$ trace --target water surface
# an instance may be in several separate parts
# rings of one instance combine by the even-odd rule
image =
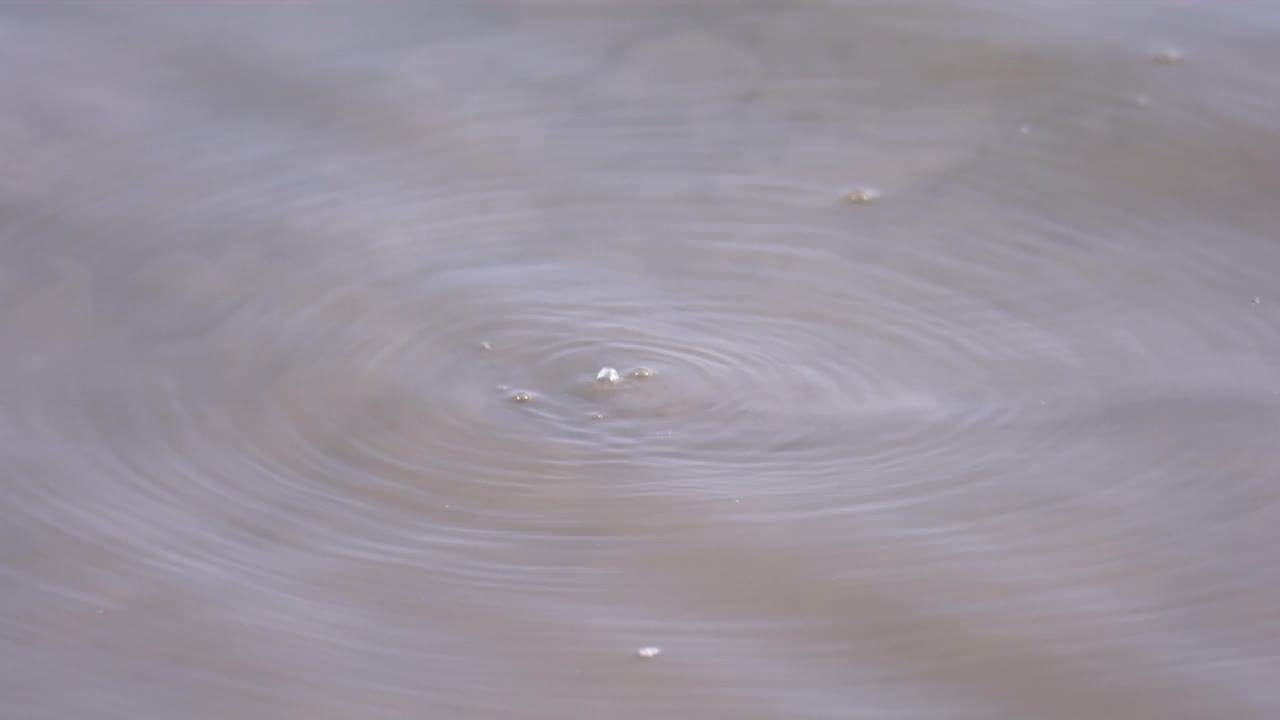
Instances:
[[[11,3],[0,8],[0,709],[5,718],[890,718],[1148,719],[1280,717],[1280,443],[1280,73],[1280,15],[1266,3],[732,2],[456,2],[422,3]],[[596,382],[601,367],[618,368],[620,383]]]

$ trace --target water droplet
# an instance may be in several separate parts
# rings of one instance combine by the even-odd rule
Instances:
[[[530,402],[534,397],[528,392],[518,391],[511,395],[510,398],[513,402],[522,403]]]
[[[1156,52],[1152,57],[1157,63],[1169,65],[1177,63],[1183,59],[1184,54],[1180,49],[1171,47]]]
[[[483,350],[488,351],[492,350],[492,343],[488,341],[481,341],[480,346]]]
[[[661,649],[654,646],[645,646],[647,647],[642,647],[636,650],[636,655],[641,658],[650,659],[655,658],[661,654]]]
[[[853,204],[869,204],[874,202],[879,198],[880,194],[878,191],[872,188],[857,188],[844,194],[843,198],[847,202]]]
[[[646,367],[638,367],[628,372],[627,376],[631,378],[642,379],[650,378],[655,375],[654,371]]]
[[[618,383],[621,379],[621,377],[617,371],[617,370],[611,367],[603,367],[598,373],[596,377],[596,382]]]

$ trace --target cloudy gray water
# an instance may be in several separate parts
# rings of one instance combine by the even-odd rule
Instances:
[[[1280,201],[1280,11],[1267,2],[578,2],[437,2],[429,3],[4,3],[0,8],[0,718],[17,720],[529,718],[1264,719],[1280,717]],[[617,368],[619,383],[595,381],[601,367]]]

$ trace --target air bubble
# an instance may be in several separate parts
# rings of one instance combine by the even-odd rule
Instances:
[[[869,204],[874,202],[879,199],[880,193],[876,190],[872,188],[857,188],[844,194],[843,198],[847,202],[853,204]]]
[[[596,382],[607,383],[618,383],[621,379],[621,377],[617,370],[611,367],[605,367],[600,370],[596,377]]]
[[[627,375],[629,378],[642,379],[650,378],[654,376],[654,371],[646,367],[638,367],[628,372]]]

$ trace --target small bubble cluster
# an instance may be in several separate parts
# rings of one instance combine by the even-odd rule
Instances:
[[[604,366],[597,371],[594,377],[595,384],[603,389],[622,385],[630,381],[644,381],[657,376],[656,371],[646,366],[637,366],[623,372],[613,367]],[[534,401],[536,397],[534,393],[524,390],[513,390],[509,384],[499,384],[494,386],[497,391],[505,394],[508,401],[517,404],[526,404]],[[590,411],[585,414],[585,418],[595,421],[604,420],[608,415],[602,411]],[[487,349],[492,346],[485,340],[481,345]]]

